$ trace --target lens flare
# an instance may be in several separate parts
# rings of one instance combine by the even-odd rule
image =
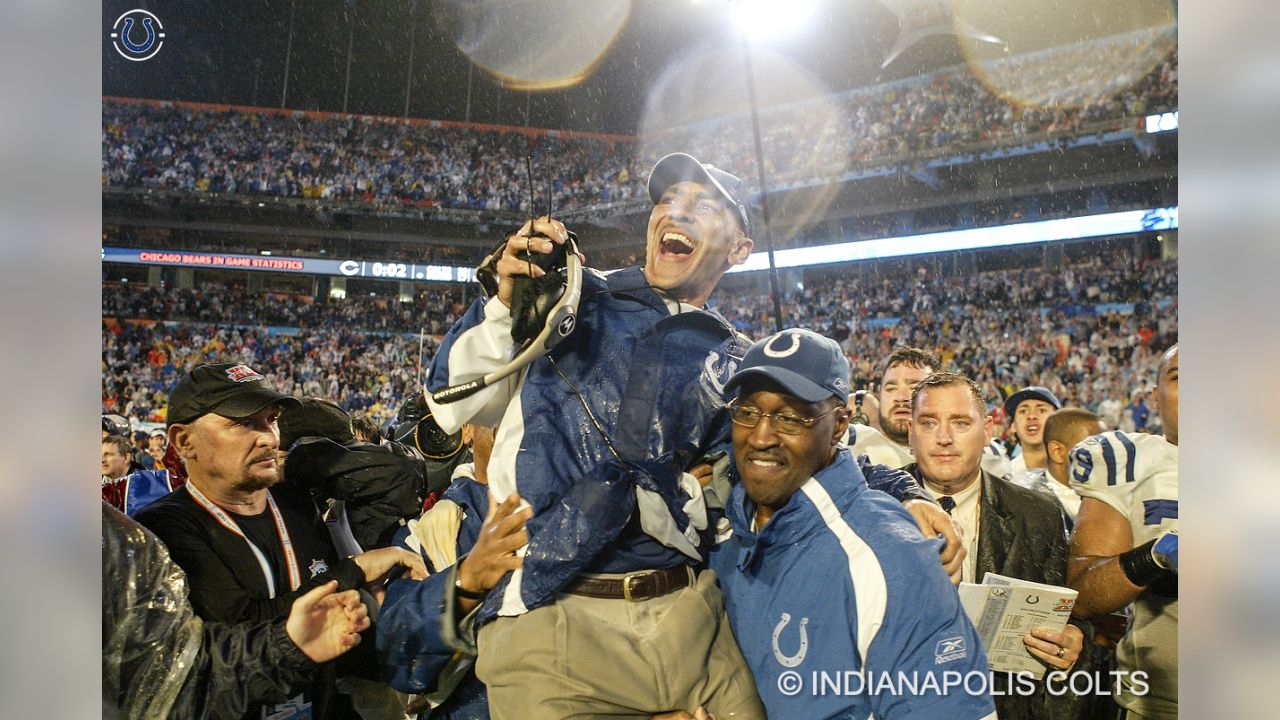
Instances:
[[[631,12],[631,0],[594,0],[587,2],[572,0],[531,0],[497,3],[468,0],[449,0],[434,7],[436,22],[453,37],[456,44],[475,64],[499,79],[506,88],[517,90],[547,90],[572,86],[587,77],[606,54]]]
[[[756,50],[752,56],[766,180],[768,185],[772,235],[778,247],[786,247],[789,241],[822,220],[840,183],[836,181],[848,172],[850,126],[837,97],[789,58],[774,52]],[[668,152],[686,152],[743,178],[753,189],[753,205],[758,218],[760,177],[757,167],[743,56],[739,48],[724,51],[700,53],[672,62],[652,86],[642,123],[640,155],[647,167]],[[763,240],[762,230],[756,226],[757,241]]]
[[[978,41],[959,33],[956,38],[971,70],[991,92],[1016,105],[1050,109],[1079,108],[1111,102],[1125,102],[1124,93],[1148,79],[1154,69],[1169,63],[1177,48],[1177,17],[1170,0],[1136,0],[1120,3],[1101,0],[953,0],[955,24],[979,29],[1004,41],[1003,45]]]

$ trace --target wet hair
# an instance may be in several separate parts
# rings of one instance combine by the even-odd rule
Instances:
[[[892,368],[901,365],[917,368],[928,368],[935,371],[941,368],[941,360],[934,354],[919,348],[908,346],[897,346],[882,364],[880,372],[881,379]]]
[[[1090,436],[1101,420],[1098,415],[1083,408],[1073,407],[1067,407],[1056,411],[1049,415],[1044,424],[1043,433],[1043,440],[1046,446],[1052,440],[1064,445],[1067,444],[1065,438],[1083,426],[1088,426]]]
[[[913,415],[917,410],[919,395],[928,388],[945,387],[957,385],[961,385],[967,388],[979,410],[981,416],[987,416],[986,403],[983,398],[981,389],[973,380],[966,376],[958,373],[944,371],[932,373],[914,385],[911,398],[911,406]]]
[[[133,448],[132,440],[128,436],[111,435],[102,439],[102,445],[110,444],[115,445],[119,454],[126,458],[132,458]]]
[[[351,422],[353,433],[358,439],[364,442],[374,443],[378,443],[382,436],[381,431],[376,421],[367,415],[361,415],[352,417]]]

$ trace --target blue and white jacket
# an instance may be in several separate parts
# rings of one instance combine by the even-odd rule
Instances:
[[[988,689],[986,653],[938,560],[939,540],[922,538],[912,518],[894,498],[869,488],[850,452],[842,448],[832,464],[807,481],[758,533],[752,531],[755,506],[736,482],[726,511],[733,531],[710,555],[722,589],[733,632],[750,668],[770,718],[943,718],[950,720],[996,717]],[[972,695],[956,682],[967,673],[978,673],[969,685],[980,693]]]
[[[424,720],[488,720],[489,714],[486,687],[474,675],[474,658],[458,651],[460,646],[473,653],[473,636],[461,640],[455,630],[456,619],[446,590],[452,585],[456,570],[452,567],[437,567],[413,532],[415,520],[396,534],[395,546],[421,554],[431,574],[426,581],[398,580],[390,583],[376,623],[376,645],[388,684],[399,691],[432,695],[432,708],[418,716]],[[472,464],[458,465],[437,509],[447,502],[455,503],[460,511],[456,531],[456,555],[461,556],[469,552],[474,545],[488,507],[488,487],[474,479]]]
[[[490,492],[500,501],[516,491],[533,508],[523,566],[502,581],[481,607],[478,624],[498,615],[517,615],[547,603],[574,578],[584,572],[627,572],[702,563],[710,537],[699,483],[684,472],[710,451],[728,444],[730,424],[721,392],[750,343],[717,314],[665,300],[650,288],[639,267],[603,275],[587,270],[576,331],[525,370],[452,405],[429,403],[434,417],[447,432],[455,431],[466,421],[499,426],[488,470]],[[446,336],[429,369],[428,391],[473,380],[506,364],[514,352],[509,311],[500,301],[478,300]]]

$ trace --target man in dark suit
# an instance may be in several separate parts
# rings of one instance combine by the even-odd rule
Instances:
[[[963,530],[968,552],[962,580],[977,583],[987,571],[1040,583],[1064,585],[1067,553],[1068,522],[1062,509],[1052,498],[1010,483],[981,470],[982,453],[992,437],[993,423],[977,385],[961,374],[942,372],[931,374],[915,386],[912,396],[912,418],[909,436],[917,463],[907,467]],[[998,673],[993,680],[998,714],[1003,719],[1074,718],[1078,704],[1066,694],[1056,696],[1047,692],[1042,682],[1031,691],[1028,683]],[[1081,653],[1084,637],[1079,629],[1069,624],[1062,633],[1036,627],[1022,639],[1029,652],[1051,670],[1069,670]]]

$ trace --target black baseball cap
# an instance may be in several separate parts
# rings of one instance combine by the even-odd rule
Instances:
[[[1024,401],[1034,399],[1043,401],[1053,406],[1055,410],[1061,409],[1061,402],[1049,389],[1042,386],[1027,386],[1014,393],[1005,401],[1004,406],[1006,412],[1011,418],[1015,413],[1017,406]]]
[[[849,361],[835,341],[807,329],[788,329],[757,342],[748,350],[736,371],[725,385],[726,396],[752,376],[767,378],[798,399],[811,403],[834,397],[846,402],[848,396],[850,368]]]
[[[647,188],[652,202],[656,205],[668,188],[675,184],[685,181],[692,181],[715,188],[734,210],[744,232],[749,238],[751,234],[750,219],[746,204],[746,186],[739,178],[712,165],[703,163],[685,153],[672,153],[660,159],[654,166],[649,177]]]
[[[170,395],[166,425],[191,422],[206,414],[213,413],[235,419],[251,416],[271,404],[278,403],[284,406],[296,406],[300,403],[296,398],[276,391],[268,387],[263,376],[243,363],[202,364],[187,373],[176,383]]]
[[[315,398],[302,398],[296,406],[291,405],[285,408],[278,421],[281,448],[288,451],[299,438],[315,436],[323,437],[343,445],[348,445],[355,442],[350,415],[338,405],[329,401]]]

